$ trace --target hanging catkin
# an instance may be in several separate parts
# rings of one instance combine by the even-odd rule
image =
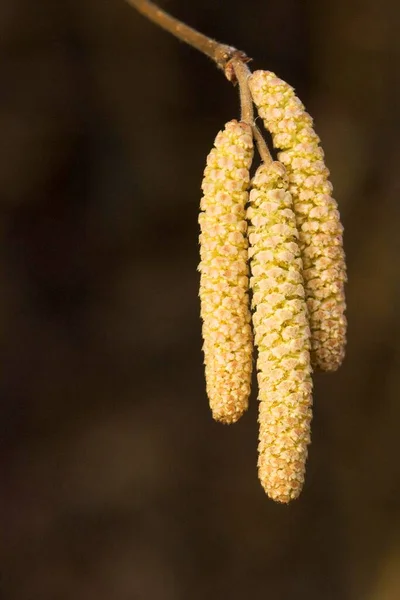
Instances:
[[[248,292],[248,257],[247,226],[245,218],[245,205],[248,199],[249,171],[253,155],[253,143],[250,126],[232,119],[216,137],[214,147],[208,156],[202,187],[204,195],[201,201],[201,211],[199,221],[201,227],[200,244],[200,291],[204,358],[207,392],[213,416],[216,420],[226,423],[232,423],[238,420],[248,406],[252,367],[252,339]]]
[[[274,146],[285,151],[278,153],[278,158],[285,166],[289,176],[289,189],[293,199],[304,269],[303,273],[311,328],[311,357],[313,365],[323,370],[334,371],[339,367],[344,357],[346,338],[346,328],[344,286],[346,279],[346,271],[342,240],[342,227],[336,201],[331,197],[332,186],[328,179],[329,172],[324,163],[324,155],[313,127],[313,122],[300,100],[295,96],[293,88],[269,71],[256,71],[249,77],[249,85],[253,98],[266,127],[272,134]]]
[[[288,182],[284,167],[278,162],[259,167],[253,180],[247,217],[251,222],[249,229],[249,254],[252,277],[249,282],[253,292],[253,324],[258,354],[257,362],[259,393],[259,478],[267,494],[273,499],[280,502],[288,502],[299,495],[304,481],[305,466],[310,435],[312,392],[310,357],[310,335],[297,230],[291,195],[287,190]]]

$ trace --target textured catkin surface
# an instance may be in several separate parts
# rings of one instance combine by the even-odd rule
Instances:
[[[312,393],[310,354],[310,336],[297,231],[291,196],[287,190],[288,182],[284,167],[277,161],[269,165],[259,167],[254,178],[247,215],[251,223],[249,230],[249,253],[252,276],[250,282],[253,293],[253,323],[258,354],[257,364],[259,391],[259,478],[267,494],[273,499],[280,502],[288,502],[298,496],[303,486],[310,432]]]
[[[236,422],[247,408],[252,368],[252,339],[248,292],[248,244],[246,234],[245,205],[248,199],[249,171],[253,155],[253,145],[251,131],[248,125],[232,119],[216,137],[214,147],[208,156],[202,184],[203,195],[199,220],[201,229],[200,242],[201,261],[199,268],[201,273],[200,290],[204,358],[207,390],[213,418],[226,423]]]
[[[295,95],[293,88],[269,71],[257,71],[248,79],[253,98],[266,127],[272,134],[275,147],[284,150],[277,156],[287,169],[299,233],[299,240],[304,267],[303,273],[312,334],[311,358],[314,366],[327,371],[335,371],[343,361],[345,351],[346,331],[344,284],[346,280],[346,271],[342,237],[343,230],[336,202],[332,197],[332,186],[328,179],[330,171],[325,167],[323,149],[318,145],[320,141],[313,128],[312,119],[301,102]]]

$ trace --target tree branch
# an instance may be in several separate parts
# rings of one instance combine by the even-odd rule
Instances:
[[[236,48],[221,43],[201,33],[168,14],[151,1],[147,0],[125,0],[143,15],[153,22],[173,35],[206,55],[214,61],[218,67],[224,70],[227,64],[238,51]],[[239,53],[244,57],[244,53]]]
[[[241,112],[241,119],[251,126],[254,138],[262,161],[268,164],[272,159],[266,143],[260,131],[255,124],[253,103],[247,80],[251,73],[247,65],[250,60],[245,53],[231,46],[219,42],[201,33],[170,15],[149,0],[125,0],[144,16],[182,41],[198,50],[213,60],[219,68],[223,70],[228,80],[239,85]]]

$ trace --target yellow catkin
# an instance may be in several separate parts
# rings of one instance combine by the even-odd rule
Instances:
[[[332,186],[328,179],[329,172],[324,163],[324,153],[319,144],[320,140],[313,128],[313,122],[291,86],[269,71],[257,71],[248,79],[253,98],[266,127],[272,134],[274,146],[282,150],[278,155],[279,160],[284,164],[289,176],[289,189],[293,199],[304,269],[303,273],[312,335],[311,356],[313,366],[328,371],[335,371],[343,361],[346,341],[346,329],[344,284],[347,279],[342,237],[343,230],[336,202],[332,197]]]
[[[251,272],[250,286],[253,292],[253,325],[258,355],[257,363],[259,392],[259,478],[267,494],[275,501],[286,503],[298,496],[303,486],[310,432],[312,397],[312,386],[310,358],[310,333],[302,274],[302,263],[298,241],[298,233],[285,169],[280,162],[259,166],[253,181],[247,216],[251,223],[249,227],[249,252]]]
[[[245,218],[245,205],[248,200],[249,172],[253,155],[253,141],[250,127],[245,123],[232,120],[226,124],[224,130],[217,135],[213,148],[208,156],[202,184],[203,195],[199,220],[201,228],[200,243],[200,291],[204,358],[207,394],[214,419],[226,423],[236,422],[247,408],[250,390],[252,367],[252,346],[251,319],[248,294],[248,257],[247,224]]]

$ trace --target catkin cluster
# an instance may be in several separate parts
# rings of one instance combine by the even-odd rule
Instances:
[[[346,330],[344,287],[346,272],[342,240],[342,227],[319,140],[313,128],[312,120],[290,86],[268,71],[257,71],[247,79],[253,100],[280,153],[277,161],[268,160],[259,167],[251,181],[250,171],[253,155],[254,124],[231,120],[217,136],[204,173],[200,218],[200,292],[204,358],[207,392],[213,417],[224,423],[236,422],[248,407],[252,369],[253,339],[258,351],[257,370],[259,409],[259,478],[267,494],[276,501],[286,503],[298,496],[303,486],[312,415],[312,367],[330,371],[337,370],[344,357]]]

